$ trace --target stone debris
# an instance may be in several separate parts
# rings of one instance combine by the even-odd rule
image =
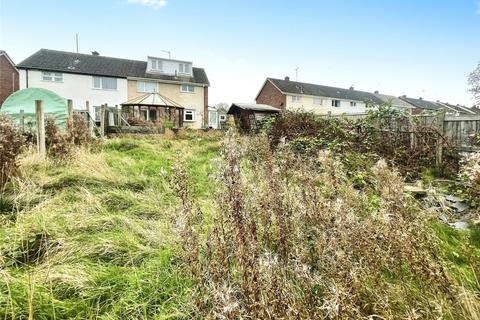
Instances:
[[[459,222],[450,223],[448,224],[449,226],[458,230],[467,230],[469,227],[469,223],[467,222],[461,221],[457,221]]]

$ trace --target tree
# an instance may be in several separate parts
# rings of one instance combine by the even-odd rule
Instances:
[[[479,63],[474,71],[473,71],[469,74],[468,81],[469,87],[470,85],[469,92],[471,92],[472,93],[477,104],[480,104],[480,63]]]
[[[221,112],[224,111],[222,112],[227,112],[230,106],[228,106],[230,105],[224,102],[219,102],[221,103],[216,104],[215,108],[216,110]]]

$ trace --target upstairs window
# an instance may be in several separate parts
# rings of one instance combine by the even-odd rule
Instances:
[[[315,98],[317,97],[313,98],[313,104],[316,105],[322,105],[323,103],[323,99],[319,98]]]
[[[58,82],[63,82],[63,74],[61,73],[46,72],[42,72],[42,79],[43,81]]]
[[[340,100],[332,100],[332,107],[340,107]]]
[[[299,96],[292,96],[292,102],[297,103],[295,102],[300,102],[301,101],[301,97]]]
[[[192,122],[196,120],[196,115],[195,110],[185,110],[184,113],[184,121],[187,122]]]
[[[186,74],[191,74],[191,65],[187,63],[180,63],[179,66],[179,73]]]
[[[93,86],[95,89],[112,90],[116,90],[117,88],[117,79],[115,78],[101,77],[93,77]]]
[[[161,71],[163,69],[163,65],[161,60],[156,59],[152,59],[151,62],[151,69],[154,70]]]
[[[181,92],[192,93],[194,93],[195,89],[196,88],[192,85],[186,84],[182,84],[181,87]]]
[[[155,82],[141,81],[137,81],[137,92],[153,93],[158,92],[157,87],[157,83]]]
[[[354,101],[350,102],[350,106],[352,107],[356,107],[356,102],[352,102]]]

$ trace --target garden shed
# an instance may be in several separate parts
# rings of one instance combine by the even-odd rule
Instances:
[[[258,127],[258,122],[279,113],[281,110],[272,106],[264,104],[242,103],[233,103],[227,113],[234,116],[236,124],[242,129],[247,130],[256,130]]]
[[[35,122],[35,100],[42,100],[43,102],[45,116],[49,116],[53,117],[59,126],[64,126],[68,116],[67,100],[54,92],[46,89],[38,88],[28,88],[17,91],[12,94],[5,100],[0,109],[0,112],[7,114],[11,117],[19,124],[23,113],[24,121],[25,125],[33,125]]]

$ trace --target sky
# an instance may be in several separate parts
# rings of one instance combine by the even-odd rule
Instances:
[[[471,95],[467,91],[467,76],[480,61],[480,0],[344,0],[340,1],[306,0],[87,0],[80,1],[65,0],[0,0],[0,49],[5,50],[17,64],[41,48],[75,51],[75,34],[79,33],[79,50],[82,54],[97,50],[101,55],[146,61],[147,56],[169,57],[163,50],[171,51],[173,59],[193,61],[194,66],[205,68],[210,81],[210,105],[222,102],[253,102],[267,77],[295,79],[298,66],[298,81],[347,88],[353,85],[355,89],[399,96],[405,94],[411,97],[468,105],[472,105]]]

